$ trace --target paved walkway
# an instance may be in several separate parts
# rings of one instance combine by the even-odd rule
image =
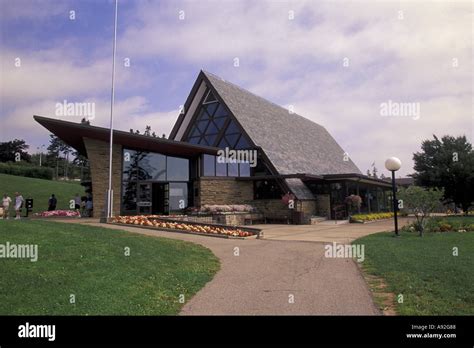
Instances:
[[[353,223],[352,224],[346,223],[340,221],[336,224],[334,220],[329,220],[313,225],[286,225],[288,224],[257,225],[251,226],[262,229],[265,239],[272,240],[281,240],[302,241],[321,242],[330,243],[334,242],[341,243],[349,243],[358,238],[371,234],[386,231],[390,231],[394,230],[394,225],[393,220],[389,220],[363,224]],[[399,227],[401,227],[414,219],[412,218],[399,218]]]
[[[324,244],[295,241],[278,242],[273,240],[235,240],[142,229],[130,226],[114,226],[102,224],[93,221],[69,220],[67,222],[76,222],[148,235],[157,236],[188,241],[202,245],[210,249],[221,260],[221,268],[214,278],[189,301],[182,309],[181,315],[357,315],[376,315],[380,314],[374,305],[369,290],[353,259],[332,259],[324,257]],[[286,233],[283,228],[277,226],[275,234],[281,233],[280,238]],[[235,256],[236,247],[239,251],[239,256]],[[267,226],[266,233],[274,226]]]

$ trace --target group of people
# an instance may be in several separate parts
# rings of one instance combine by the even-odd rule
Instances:
[[[15,202],[14,206],[16,214],[15,219],[15,220],[19,220],[20,218],[20,213],[24,203],[24,199],[22,195],[18,192],[15,192]],[[2,202],[3,214],[2,218],[5,219],[9,219],[9,215],[10,205],[12,203],[12,199],[6,194],[4,194],[3,197]]]
[[[91,195],[80,197],[77,193],[74,199],[75,205],[75,209],[79,211],[80,211],[82,217],[92,217],[93,215],[93,203]]]
[[[82,216],[93,217],[93,204],[91,195],[84,196],[82,197],[77,193],[74,198],[75,210],[79,211]],[[15,221],[20,219],[21,210],[23,207],[25,200],[19,192],[15,192],[14,204],[15,212]],[[3,194],[2,205],[3,210],[1,216],[4,219],[9,219],[9,215],[10,207],[13,201],[7,194]],[[53,193],[48,200],[48,211],[52,211],[56,210],[57,204],[57,197]]]

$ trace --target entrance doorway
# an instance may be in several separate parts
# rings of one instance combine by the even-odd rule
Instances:
[[[138,188],[137,203],[138,213],[146,215],[150,214],[159,215],[165,215],[169,213],[169,183],[139,183]]]
[[[165,215],[169,213],[169,183],[152,183],[152,214],[161,215]]]

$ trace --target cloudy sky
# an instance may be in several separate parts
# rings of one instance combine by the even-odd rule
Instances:
[[[412,172],[412,153],[419,150],[421,141],[435,135],[466,135],[472,143],[474,128],[472,102],[473,74],[472,38],[473,6],[471,1],[326,1],[173,1],[119,0],[116,84],[115,128],[126,130],[133,128],[143,129],[148,124],[159,134],[168,135],[200,69],[204,69],[284,107],[292,106],[296,112],[326,127],[364,173],[374,163],[381,172],[385,158],[394,155],[403,160],[402,175]],[[109,0],[48,0],[44,1],[0,0],[1,35],[0,40],[0,116],[1,120],[0,141],[21,138],[26,140],[35,152],[38,145],[48,143],[48,132],[31,119],[34,114],[80,122],[80,117],[54,116],[57,102],[96,102],[96,115],[93,125],[107,126],[109,121],[113,24],[113,2]],[[419,113],[397,116],[393,108],[390,115],[381,114],[381,103],[410,103],[419,108]]]

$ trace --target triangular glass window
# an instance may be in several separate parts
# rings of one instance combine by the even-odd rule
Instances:
[[[218,132],[218,129],[215,124],[211,121],[209,124],[209,125],[206,131],[206,134],[214,134]]]
[[[213,134],[215,135],[206,135],[205,137],[209,146],[213,146],[217,136],[217,134]]]
[[[224,124],[227,119],[226,117],[222,117],[220,118],[216,118],[215,117],[214,122],[219,130],[220,129],[222,128]]]
[[[245,149],[250,148],[250,145],[245,138],[245,137],[243,134],[237,143],[235,147],[235,149]]]
[[[225,139],[226,138],[222,138],[218,145],[219,148],[231,147],[230,146]]]
[[[205,130],[209,122],[210,121],[202,121],[198,122],[198,127],[201,132],[204,133]]]
[[[229,143],[232,148],[234,148],[235,145],[240,135],[241,134],[233,134],[229,135],[226,135],[225,137],[228,143]]]
[[[214,115],[215,118],[223,117],[227,116],[227,112],[224,107],[220,104],[219,105]]]
[[[209,115],[206,113],[204,109],[203,108],[200,112],[200,113],[197,119],[198,121],[205,120],[209,119]]]
[[[236,124],[232,119],[228,126],[226,132],[226,134],[236,133],[240,133],[240,131]]]
[[[200,136],[201,134],[197,128],[195,127],[194,127],[192,132],[190,133],[190,137]]]
[[[188,142],[194,144],[198,144],[199,142],[200,137],[192,137],[190,138],[189,138]]]
[[[217,102],[217,100],[210,89],[209,90],[209,91],[204,101],[204,103],[208,103]]]
[[[209,115],[209,116],[213,116],[214,112],[215,112],[218,105],[217,103],[211,103],[213,104],[209,104],[205,106],[206,110]]]

